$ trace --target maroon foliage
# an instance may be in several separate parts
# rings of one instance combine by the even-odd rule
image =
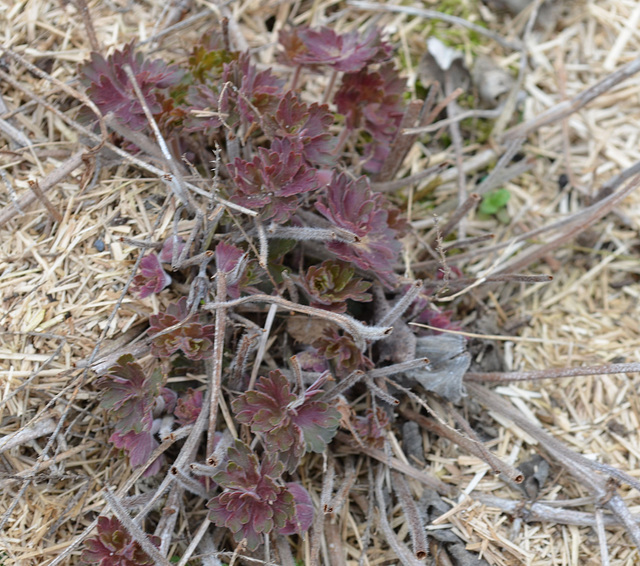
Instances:
[[[323,308],[336,312],[345,312],[347,299],[362,302],[371,301],[371,295],[365,292],[371,287],[371,283],[365,282],[360,278],[354,277],[355,269],[349,264],[339,261],[328,260],[317,266],[310,266],[304,276],[300,278],[300,282],[311,301],[312,306]]]
[[[339,413],[325,402],[312,400],[323,391],[319,389],[326,381],[326,375],[308,388],[302,396],[292,394],[289,382],[281,372],[276,370],[270,373],[268,377],[261,377],[254,390],[246,392],[231,404],[239,422],[250,425],[252,432],[262,434],[266,450],[277,454],[290,473],[295,470],[306,449],[315,452],[322,452],[335,435],[339,421]]]
[[[378,449],[382,449],[384,444],[385,430],[389,425],[389,419],[386,413],[381,407],[377,407],[376,410],[368,409],[365,416],[359,416],[355,418],[354,428],[360,438],[365,444]]]
[[[297,483],[290,482],[286,484],[287,490],[293,495],[295,506],[295,515],[287,520],[284,526],[279,530],[279,534],[284,535],[300,534],[306,532],[310,527],[313,521],[314,511],[312,501],[310,496],[306,489]]]
[[[260,210],[262,218],[280,222],[286,221],[294,210],[299,206],[299,195],[313,190],[318,187],[315,170],[311,169],[305,164],[300,143],[289,139],[274,139],[270,150],[260,147],[257,154],[250,163],[237,157],[233,164],[228,165],[229,172],[235,183],[237,190],[234,196],[234,202],[255,210]]]
[[[189,315],[186,297],[182,297],[178,302],[170,305],[165,313],[149,316],[150,327],[148,332],[152,339],[152,351],[154,355],[161,358],[170,356],[181,349],[187,358],[194,360],[202,359],[211,352],[213,345],[213,325],[203,324],[196,315]]]
[[[208,503],[210,520],[218,526],[224,526],[230,529],[236,541],[247,540],[247,547],[254,551],[261,543],[265,534],[269,534],[273,529],[281,529],[287,521],[295,517],[296,509],[293,496],[282,483],[280,479],[284,468],[274,455],[264,455],[260,461],[247,445],[238,440],[227,450],[228,459],[224,470],[217,473],[212,479],[224,490],[221,494],[211,499]]]
[[[190,86],[185,101],[185,110],[189,116],[185,123],[188,131],[200,131],[204,130],[206,134],[210,134],[224,123],[228,128],[236,128],[242,122],[248,123],[259,122],[262,114],[276,111],[284,81],[273,75],[270,69],[258,71],[256,66],[252,64],[248,53],[242,53],[227,63],[222,63],[223,69],[222,76],[213,80],[205,80],[204,84]]]
[[[336,330],[330,329],[325,331],[322,338],[313,343],[320,355],[333,362],[333,366],[338,377],[345,377],[352,372],[358,369],[365,370],[371,369],[374,366],[370,359],[363,354],[349,336],[340,336]]]
[[[124,70],[125,64],[131,67],[146,103],[153,114],[161,113],[164,97],[161,91],[177,84],[182,74],[177,68],[168,66],[161,60],[145,60],[141,52],[135,53],[134,45],[132,41],[121,50],[117,50],[105,60],[101,55],[95,52],[91,54],[91,61],[83,67],[82,74],[90,83],[87,92],[91,99],[103,113],[113,112],[118,119],[133,129],[143,129],[148,123],[134,88]]]
[[[139,433],[130,431],[125,434],[115,431],[108,440],[115,446],[126,451],[128,455],[130,464],[132,468],[136,468],[144,464],[159,445],[153,434],[149,431],[143,431]],[[146,469],[143,475],[148,476],[153,475],[159,471],[164,461],[163,456],[155,459],[153,463]]]
[[[151,294],[158,293],[171,284],[172,279],[164,270],[161,265],[158,257],[154,252],[143,258],[140,263],[140,273],[135,276],[132,283],[131,290],[139,294],[140,298],[145,298]]]
[[[349,129],[364,129],[373,140],[365,146],[364,151],[367,162],[365,166],[369,172],[378,172],[390,149],[390,144],[396,134],[404,113],[405,102],[403,96],[406,86],[406,81],[400,78],[397,71],[392,64],[385,64],[376,71],[369,72],[365,69],[357,73],[347,74],[343,77],[341,84],[334,97],[338,111],[346,117],[346,124]]]
[[[100,404],[102,408],[112,412],[117,419],[117,427],[120,432],[125,433],[131,431],[137,433],[151,429],[153,417],[153,410],[156,399],[160,393],[160,387],[162,380],[162,373],[157,369],[149,378],[145,375],[142,369],[134,360],[131,354],[120,356],[116,365],[110,368],[109,373],[97,381],[97,386],[105,391]]]
[[[353,234],[357,239],[354,243],[332,242],[327,243],[327,248],[341,259],[352,262],[359,267],[376,273],[381,280],[387,284],[393,284],[396,278],[392,268],[401,248],[397,233],[388,224],[389,214],[384,196],[371,190],[368,179],[364,176],[352,182],[345,174],[334,176],[326,191],[324,200],[315,204],[320,213],[337,226]]]
[[[199,390],[194,390],[190,387],[186,394],[177,400],[177,406],[174,412],[178,422],[182,426],[194,423],[199,415],[202,408],[203,400],[203,392]]]
[[[313,29],[306,27],[301,27],[293,30],[280,32],[279,41],[285,50],[282,58],[283,62],[298,65],[329,65],[336,71],[351,73],[357,72],[370,63],[377,62],[388,57],[390,53],[390,46],[381,40],[380,31],[375,28],[371,28],[362,34],[356,31],[339,34],[327,27]]]
[[[263,124],[265,131],[272,137],[287,139],[298,142],[306,160],[314,164],[329,165],[335,161],[335,157],[332,153],[335,143],[329,129],[334,122],[334,117],[326,105],[319,105],[315,103],[308,105],[300,101],[292,91],[288,91],[281,100],[275,113],[266,115]]]
[[[159,257],[161,262],[167,263],[171,263],[173,260],[174,248],[177,244],[177,257],[181,254],[184,248],[185,244],[182,238],[178,236],[171,236],[166,239],[164,243]]]
[[[102,566],[151,566],[155,563],[132,538],[117,518],[98,517],[97,536],[86,540],[81,559],[84,563]],[[152,535],[149,539],[156,547],[160,546],[160,538]]]

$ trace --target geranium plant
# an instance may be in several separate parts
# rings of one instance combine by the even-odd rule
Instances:
[[[166,480],[208,501],[208,520],[231,533],[234,542],[254,552],[263,543],[306,533],[314,520],[314,500],[305,487],[304,462],[336,460],[331,450],[341,424],[357,438],[359,445],[382,450],[390,420],[383,409],[344,408],[356,382],[364,383],[377,398],[397,403],[371,373],[379,357],[374,342],[386,338],[396,320],[438,311],[425,293],[416,299],[416,287],[401,276],[398,264],[406,227],[401,210],[362,173],[380,172],[389,157],[405,111],[404,82],[390,59],[393,50],[378,28],[341,33],[329,28],[298,27],[279,31],[280,69],[259,66],[249,53],[232,50],[225,32],[204,37],[182,61],[165,62],[144,56],[132,43],[105,58],[97,54],[82,68],[83,78],[97,107],[127,128],[118,129],[124,147],[146,148],[160,135],[167,137],[163,157],[176,160],[165,180],[180,201],[163,241],[148,244],[130,290],[139,298],[152,297],[160,311],[148,314],[148,328],[137,347],[145,362],[126,354],[98,381],[102,402],[114,424],[110,442],[127,453],[132,467],[143,466],[159,446],[188,446],[170,467],[159,457],[145,473],[167,472]],[[107,552],[126,553],[132,564],[143,564],[146,557],[114,520],[100,520],[98,538],[87,544],[84,557],[102,561]],[[213,168],[210,194],[180,178],[185,165],[204,176]],[[331,74],[321,97],[306,88],[305,78],[324,69]],[[295,311],[310,317],[311,327],[295,331],[287,318]],[[395,306],[378,315],[386,293]],[[145,105],[158,127],[146,118]]]

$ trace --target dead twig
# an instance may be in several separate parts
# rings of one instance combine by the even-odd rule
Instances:
[[[502,383],[548,379],[556,379],[570,377],[623,373],[640,372],[640,363],[636,362],[628,363],[608,364],[597,366],[589,366],[570,368],[553,368],[541,370],[506,372],[491,372],[483,373],[469,372],[464,375],[464,381]]]
[[[624,502],[615,491],[614,484],[600,475],[594,473],[594,470],[607,473],[601,466],[574,452],[533,423],[523,414],[499,396],[482,386],[474,383],[468,383],[467,388],[474,398],[492,410],[508,418],[539,442],[542,447],[585,488],[589,490],[596,498],[600,505],[609,509],[626,528],[635,545],[640,547],[640,526],[634,520]],[[609,476],[613,475],[608,471]]]

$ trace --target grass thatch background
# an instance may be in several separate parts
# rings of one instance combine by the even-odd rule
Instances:
[[[40,201],[20,209],[15,204],[30,192],[30,179],[40,183],[81,147],[78,135],[48,108],[7,82],[2,82],[0,118],[31,142],[21,148],[14,133],[0,132],[0,215],[0,517],[10,510],[0,533],[0,565],[45,565],[61,553],[105,505],[99,491],[106,485],[122,486],[131,473],[124,459],[113,458],[93,388],[80,368],[101,336],[106,337],[105,347],[160,307],[156,298],[140,301],[128,295],[113,315],[138,251],[118,239],[168,233],[169,214],[163,224],[154,228],[153,195],[166,189],[159,181],[124,163],[93,161],[84,162],[47,193],[52,211]],[[554,275],[554,282],[503,291],[496,289],[485,298],[482,318],[496,321],[483,333],[512,335],[503,328],[518,320],[526,321],[503,346],[507,369],[541,369],[640,360],[639,258],[640,194],[636,193],[578,240],[547,257],[533,269]],[[295,23],[332,23],[342,30],[375,18],[390,31],[413,85],[417,61],[430,34],[455,37],[470,58],[482,52],[516,73],[520,55],[486,39],[473,43],[463,28],[401,14],[350,9],[344,2],[231,1],[222,9],[205,0],[182,2],[190,11],[181,15],[179,2],[110,0],[89,2],[91,17],[102,53],[133,39],[142,41],[171,25],[171,18],[203,14],[184,29],[176,29],[151,47],[168,57],[183,58],[194,41],[226,12],[237,24],[237,30],[263,63],[271,62],[278,30],[291,17]],[[535,159],[531,170],[506,186],[511,192],[509,227],[489,226],[501,237],[539,227],[583,208],[607,179],[640,160],[640,74],[602,94],[575,115],[532,132],[523,151]],[[530,63],[522,86],[527,95],[522,117],[525,121],[602,79],[640,53],[640,4],[623,0],[560,1],[528,38]],[[502,387],[499,391],[574,450],[640,477],[640,374],[568,378]],[[464,497],[441,525],[449,525],[492,565],[601,565],[598,537],[593,529],[549,522],[515,525],[508,515]],[[1,43],[64,83],[77,87],[77,64],[87,59],[92,47],[76,3],[59,0],[0,0]],[[523,495],[489,474],[487,465],[447,443],[434,443],[427,455],[430,471],[461,488],[519,500]],[[432,1],[418,4],[475,19],[480,12],[494,31],[508,38],[519,37],[528,19],[478,6],[478,0]],[[79,104],[58,86],[42,79],[5,55],[0,61],[0,69],[63,113]],[[535,451],[524,432],[503,420],[491,448],[508,462],[521,462]],[[583,510],[594,510],[584,489],[555,465],[540,499],[571,500]],[[640,555],[620,526],[605,530],[612,565],[640,564]],[[359,528],[345,513],[338,524],[352,564],[358,563],[353,530]],[[203,516],[181,509],[178,532],[186,541]],[[396,563],[381,538],[368,553],[368,564]],[[632,512],[640,513],[640,495],[622,485],[620,490]],[[464,141],[468,157],[496,147],[491,140],[480,143]],[[411,156],[414,171],[424,165],[427,149],[418,144]],[[67,404],[73,404],[59,434],[42,453]],[[415,201],[411,220],[430,218]],[[499,256],[474,263],[476,273],[488,268]],[[452,183],[438,189],[441,201],[456,191]],[[575,186],[561,189],[557,179],[567,173]],[[469,231],[487,228],[472,218]],[[450,149],[431,159],[453,158]],[[97,239],[104,243],[104,252],[96,248]],[[5,435],[16,445],[7,449]]]

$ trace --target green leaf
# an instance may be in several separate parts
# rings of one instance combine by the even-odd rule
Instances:
[[[501,209],[505,207],[511,196],[510,192],[506,189],[502,188],[490,192],[485,194],[479,207],[479,212],[483,214],[490,215],[498,213]]]

